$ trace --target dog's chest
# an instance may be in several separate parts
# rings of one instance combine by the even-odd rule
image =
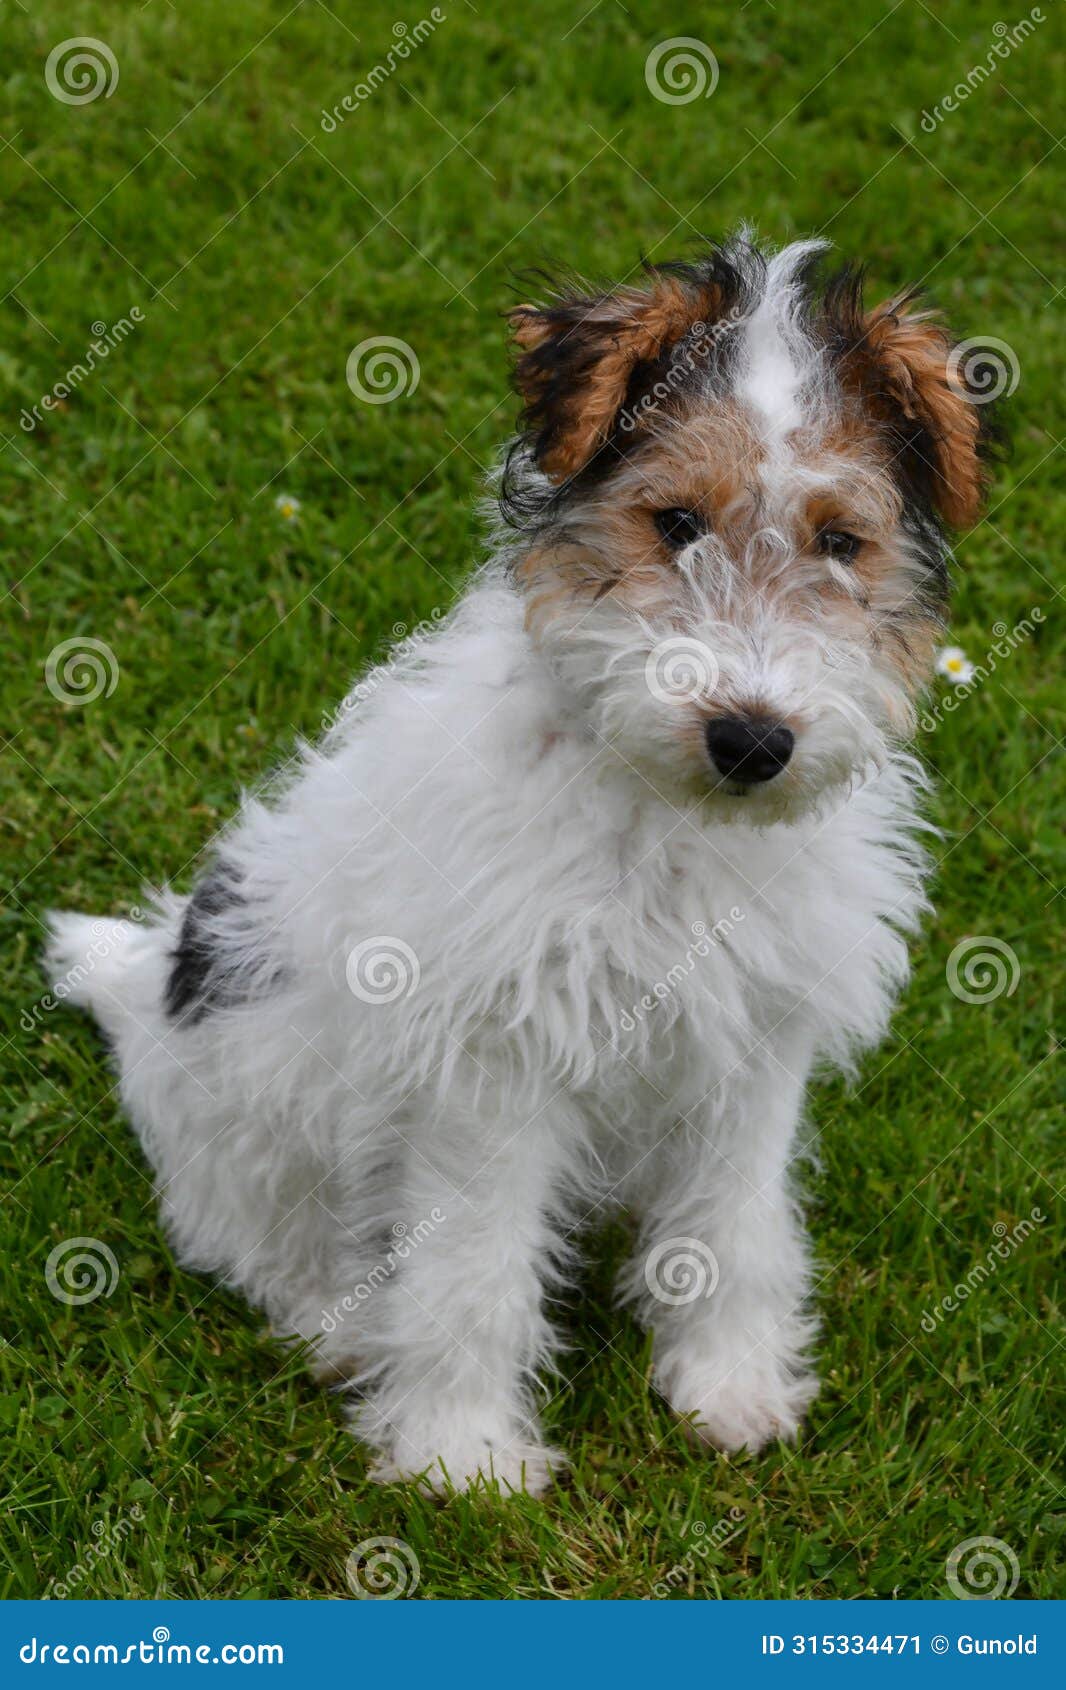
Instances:
[[[621,884],[602,922],[603,959],[610,976],[616,1015],[611,1038],[620,1051],[641,1044],[650,1057],[675,1058],[681,1046],[724,1048],[765,1035],[802,993],[811,975],[818,948],[817,922],[802,903],[785,912],[772,884],[765,888],[727,857],[679,848],[649,876],[634,875]]]
[[[728,1073],[743,1073],[754,1052],[798,1031],[814,1053],[834,1056],[879,1038],[892,996],[888,983],[905,972],[905,949],[886,912],[906,920],[890,865],[876,840],[826,829],[811,840],[781,831],[770,837],[728,829],[710,837],[688,827],[623,873],[610,897],[597,902],[582,927],[581,958],[592,1005],[588,1078],[596,1091],[613,1094],[646,1085],[669,1099],[691,1091],[698,1096]],[[576,1030],[573,951],[561,958],[554,980]],[[903,889],[912,906],[916,896],[909,882]]]

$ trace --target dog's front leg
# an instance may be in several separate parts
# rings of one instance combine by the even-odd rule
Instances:
[[[758,1053],[657,1149],[640,1209],[640,1246],[627,1274],[627,1285],[653,1331],[656,1381],[666,1398],[704,1440],[724,1449],[758,1448],[774,1438],[794,1436],[818,1386],[805,1357],[816,1326],[805,1306],[810,1274],[806,1240],[789,1180],[810,1057],[803,1038],[793,1035]]]
[[[542,1491],[560,1457],[544,1446],[531,1404],[536,1368],[550,1356],[553,1335],[542,1309],[545,1279],[551,1276],[559,1236],[553,1221],[565,1151],[565,1134],[545,1114],[526,1121],[485,1121],[483,1111],[464,1116],[451,1109],[446,1117],[404,1130],[401,1173],[392,1232],[404,1231],[393,1276],[367,1300],[362,1342],[366,1397],[353,1411],[354,1430],[379,1453],[373,1476],[383,1482],[416,1478],[433,1490],[464,1489],[482,1479],[512,1490]]]

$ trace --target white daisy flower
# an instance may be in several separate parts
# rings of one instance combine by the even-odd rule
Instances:
[[[291,523],[297,520],[301,507],[300,501],[293,496],[285,493],[279,493],[276,497],[274,503],[276,509],[284,521]]]
[[[941,649],[937,657],[935,666],[938,673],[946,677],[959,686],[968,685],[975,673],[974,666],[967,658],[964,651],[957,647],[946,647]]]

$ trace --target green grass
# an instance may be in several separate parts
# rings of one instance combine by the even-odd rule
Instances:
[[[1055,1248],[1064,1147],[1055,993],[1061,979],[1063,815],[1062,493],[1053,487],[1062,212],[1051,133],[1063,54],[1055,14],[930,135],[919,120],[991,47],[999,0],[812,0],[800,6],[633,3],[449,4],[441,27],[331,136],[317,118],[388,52],[396,8],[264,1],[3,8],[5,293],[0,351],[4,487],[2,839],[13,890],[4,900],[2,1415],[7,1479],[0,1592],[34,1596],[88,1560],[81,1596],[342,1596],[348,1550],[375,1534],[402,1538],[420,1559],[420,1596],[641,1597],[681,1563],[677,1594],[712,1597],[945,1595],[945,1557],[964,1538],[994,1536],[1019,1558],[1018,1596],[1064,1594],[1062,1314]],[[245,1306],[176,1267],[157,1229],[150,1184],[89,1023],[39,1004],[40,915],[51,904],[119,912],[148,880],[188,884],[195,857],[249,783],[317,726],[360,664],[452,597],[471,561],[478,480],[511,423],[500,312],[512,298],[509,270],[549,260],[614,277],[748,216],[776,239],[820,228],[870,264],[875,292],[921,278],[966,329],[1006,340],[1020,364],[1011,461],[997,473],[992,516],[960,544],[954,636],[975,659],[1035,605],[1045,620],[920,746],[939,777],[937,914],[915,949],[915,978],[888,1044],[851,1093],[833,1083],[814,1095],[823,1162],[807,1181],[821,1277],[824,1389],[801,1446],[734,1461],[694,1453],[649,1385],[647,1347],[609,1300],[618,1236],[590,1240],[587,1283],[561,1315],[573,1343],[545,1417],[574,1470],[545,1502],[460,1498],[443,1505],[371,1486],[335,1403],[268,1342]],[[648,94],[643,63],[653,44],[681,32],[710,43],[722,69],[714,98],[669,107]],[[375,333],[407,339],[422,365],[418,390],[389,406],[357,404],[344,382],[348,350]],[[64,106],[44,89],[47,52],[74,31],[106,40],[121,69],[112,97]],[[57,1303],[44,1283],[49,1250],[76,1234],[105,1240],[121,1268],[114,1294],[80,1308]],[[950,950],[975,932],[1009,943],[1021,966],[1014,994],[971,1006],[945,988]],[[75,635],[107,641],[121,670],[114,693],[65,708],[44,684],[48,652]],[[137,305],[145,320],[47,423],[27,434],[18,419],[86,350],[96,319],[111,325]],[[957,1312],[926,1332],[921,1317],[1034,1205],[1050,1217]],[[282,488],[303,501],[300,522],[285,527],[272,502]]]

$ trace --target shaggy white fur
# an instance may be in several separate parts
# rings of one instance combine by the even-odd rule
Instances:
[[[115,923],[86,966],[98,922],[56,915],[50,964],[101,1022],[115,1051],[125,1106],[157,1176],[164,1221],[181,1260],[244,1292],[280,1334],[308,1340],[325,1375],[352,1386],[354,1428],[377,1454],[377,1477],[464,1486],[481,1476],[539,1490],[559,1460],[537,1428],[535,1379],[553,1358],[545,1291],[573,1272],[575,1229],[617,1204],[633,1212],[639,1232],[621,1290],[653,1332],[658,1386],[706,1440],[730,1450],[793,1434],[816,1387],[807,1357],[814,1322],[805,1301],[811,1264],[789,1179],[809,1074],[819,1062],[845,1066],[882,1036],[907,967],[904,937],[923,911],[917,766],[893,747],[899,688],[861,640],[810,615],[811,575],[832,562],[807,558],[788,581],[790,505],[811,485],[809,467],[789,482],[783,443],[802,403],[789,338],[763,302],[790,368],[774,377],[765,346],[738,377],[771,415],[776,498],[743,556],[711,539],[688,548],[673,570],[669,614],[604,597],[560,604],[532,638],[512,534],[431,636],[365,678],[358,701],[268,801],[251,800],[225,838],[190,939],[188,899],[164,893],[146,924]],[[795,752],[783,775],[751,791],[715,780],[685,709],[648,679],[663,642],[682,636],[713,655],[722,684],[794,724]],[[199,994],[174,1006],[172,972],[182,948],[202,970]],[[824,477],[854,477],[857,453],[821,466]],[[593,530],[598,491],[573,517]]]

